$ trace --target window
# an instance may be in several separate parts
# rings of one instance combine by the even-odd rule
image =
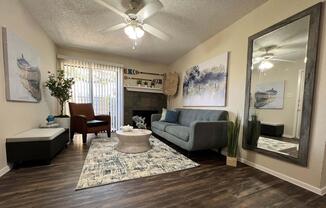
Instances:
[[[92,103],[95,114],[110,114],[111,118],[111,127],[113,131],[118,129],[123,123],[123,68],[119,66],[115,66],[87,61],[73,60],[63,60],[61,63],[61,67],[65,72],[65,76],[74,78],[75,82],[72,88],[72,95],[71,102],[80,103]]]

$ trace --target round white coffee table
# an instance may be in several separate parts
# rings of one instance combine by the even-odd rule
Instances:
[[[119,140],[118,144],[116,148],[119,151],[125,153],[138,153],[145,152],[151,149],[151,145],[150,144],[149,139],[152,133],[150,130],[144,129],[133,129],[132,131],[128,132],[124,132],[120,130],[117,131],[116,134]]]

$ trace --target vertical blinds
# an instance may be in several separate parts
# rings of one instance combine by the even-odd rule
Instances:
[[[92,103],[96,115],[103,114],[110,114],[111,118],[111,126],[113,131],[117,130],[123,123],[123,69],[122,67],[88,61],[74,60],[63,60],[61,63],[61,67],[65,72],[65,77],[74,78],[75,82],[72,88],[72,95],[71,102],[80,103]]]

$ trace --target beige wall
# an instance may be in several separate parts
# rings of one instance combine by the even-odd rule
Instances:
[[[101,61],[123,65],[126,68],[132,68],[140,71],[149,72],[164,73],[168,70],[168,66],[163,64],[159,64],[147,62],[142,61],[126,57],[111,54],[92,51],[72,48],[57,47],[57,54],[60,55],[76,58],[78,58],[97,61]]]
[[[256,114],[258,117],[258,119],[264,123],[279,123],[284,124],[284,137],[295,137],[295,127],[297,99],[298,82],[299,70],[304,68],[303,58],[300,62],[298,59],[298,63],[290,63],[280,62],[276,63],[272,70],[268,70],[265,72],[259,72],[259,70],[254,70],[252,74],[251,89],[251,93],[254,97],[256,90],[256,85],[266,83],[266,84],[277,81],[284,81],[283,109],[256,109],[253,102],[251,105],[251,112]]]
[[[74,58],[76,58],[97,61],[106,62],[114,64],[118,64],[123,65],[124,68],[130,68],[135,69],[142,72],[147,72],[158,73],[162,74],[168,71],[168,65],[163,64],[159,64],[148,62],[138,60],[130,58],[112,54],[104,53],[94,51],[72,48],[57,47],[57,51],[58,55]],[[161,79],[164,77],[160,76],[143,74],[141,74],[131,76],[134,78],[149,79]],[[130,79],[124,79],[124,85],[135,86],[137,81]],[[161,86],[156,86],[159,87]]]
[[[2,43],[2,36],[0,33],[0,112],[0,170],[7,165],[5,151],[5,138],[30,128],[37,127],[45,119],[48,114],[56,109],[54,100],[44,93],[44,88],[42,91],[42,101],[39,103],[29,103],[7,102],[5,95],[4,70]],[[55,51],[55,45],[47,36],[41,28],[34,21],[30,15],[22,6],[18,0],[0,0],[0,25],[8,27],[6,28],[15,33],[24,40],[33,46],[40,56],[40,65],[42,80],[43,82],[47,76],[47,71],[54,71],[56,66]]]
[[[238,113],[243,117],[244,109],[246,68],[247,60],[247,51],[248,37],[302,10],[319,2],[319,0],[270,0],[233,24],[227,28],[196,47],[184,56],[180,58],[170,66],[170,70],[176,71],[182,76],[184,71],[193,65],[197,64],[226,51],[230,51],[229,64],[229,75],[228,82],[227,103],[227,107],[218,107],[215,109],[224,109],[232,112],[233,116]],[[320,49],[319,52],[321,57],[318,66],[312,123],[312,128],[309,154],[308,167],[302,167],[289,163],[277,160],[251,151],[247,151],[241,148],[240,156],[258,165],[263,166],[279,173],[316,187],[321,187],[321,176],[326,136],[326,130],[325,126],[326,120],[326,99],[324,91],[326,88],[326,53],[326,39],[325,41],[326,34],[325,27],[321,35]],[[178,94],[170,99],[170,106],[175,107],[182,107],[182,79],[181,81]],[[325,24],[325,16],[321,24]]]

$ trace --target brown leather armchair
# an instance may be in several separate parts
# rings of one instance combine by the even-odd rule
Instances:
[[[87,133],[95,133],[97,136],[97,133],[102,131],[106,131],[109,138],[111,135],[111,120],[109,115],[96,115],[95,117],[93,107],[91,103],[80,104],[76,103],[69,103],[69,108],[71,117],[70,122],[70,137],[72,142],[74,134],[75,133],[82,133],[83,143],[86,143],[87,139]]]

